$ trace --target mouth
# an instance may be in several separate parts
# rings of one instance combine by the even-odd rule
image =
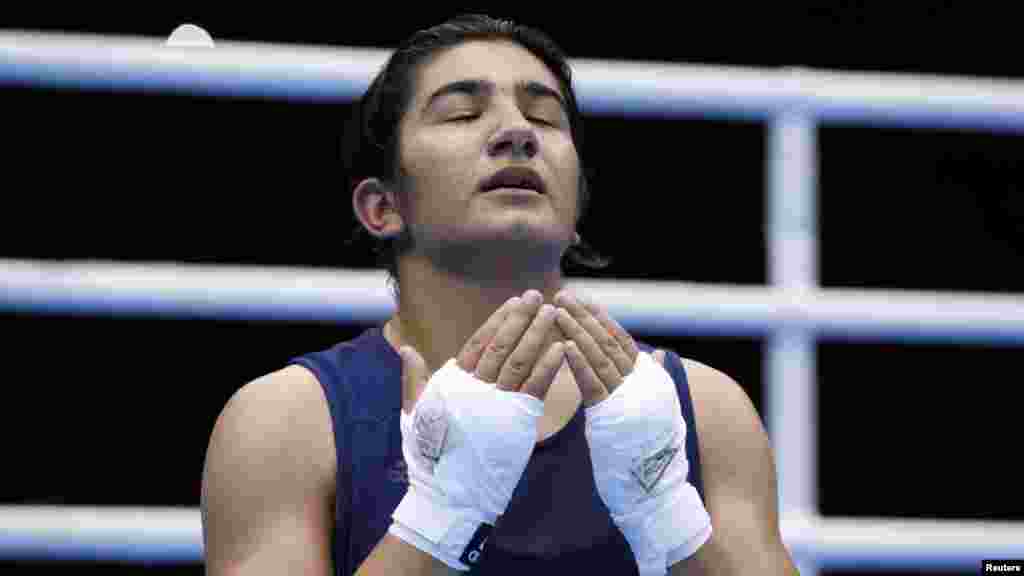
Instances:
[[[510,167],[501,170],[485,180],[480,187],[481,193],[500,191],[512,191],[521,193],[530,192],[542,195],[546,194],[546,187],[543,180],[536,171],[525,167]]]
[[[505,193],[537,195],[543,195],[540,192],[531,188],[515,187],[506,187],[502,186],[502,187],[493,188],[482,192],[484,194]]]

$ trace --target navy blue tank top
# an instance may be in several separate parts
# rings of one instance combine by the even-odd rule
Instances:
[[[400,415],[401,407],[401,358],[383,335],[381,325],[366,329],[360,336],[327,349],[291,359],[288,364],[298,364],[312,371],[320,382],[329,405],[337,454],[337,487],[332,551],[336,576],[351,576],[385,535],[392,521],[391,515],[408,489],[408,480],[401,449]],[[499,518],[476,573],[492,576],[508,574],[538,576],[578,573],[628,575],[637,573],[636,563],[626,540],[613,522],[596,489],[584,431],[585,415],[582,405],[565,427],[537,444],[504,515]],[[668,351],[666,365],[676,384],[687,429],[686,450],[690,465],[689,479],[704,499],[694,415],[687,378],[679,357]],[[638,341],[639,348],[652,353],[653,347]]]

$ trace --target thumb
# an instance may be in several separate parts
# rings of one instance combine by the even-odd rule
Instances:
[[[654,359],[658,361],[664,368],[665,366],[665,351],[660,349],[655,351],[653,355]]]
[[[399,354],[402,360],[402,410],[409,415],[412,411],[427,385],[429,369],[421,355],[412,346],[402,346],[399,350]]]

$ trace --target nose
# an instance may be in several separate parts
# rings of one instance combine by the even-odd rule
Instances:
[[[520,127],[504,129],[488,143],[488,153],[491,157],[509,153],[514,156],[523,156],[527,158],[532,158],[537,154],[538,146],[536,135],[532,129]]]

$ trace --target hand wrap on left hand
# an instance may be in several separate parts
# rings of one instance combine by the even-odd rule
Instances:
[[[670,375],[650,354],[641,351],[637,357],[635,367],[611,395],[599,403],[586,409],[586,437],[589,443],[596,486],[614,521],[631,547],[640,569],[641,576],[666,573],[669,563],[691,556],[711,536],[711,520],[694,486],[688,482],[689,464],[685,447],[686,429],[675,384]]]

